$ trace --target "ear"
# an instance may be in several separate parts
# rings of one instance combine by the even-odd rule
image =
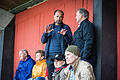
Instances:
[[[26,56],[27,58],[27,54],[23,54]]]
[[[81,18],[85,18],[82,14]]]
[[[64,19],[64,14],[63,17]]]
[[[76,56],[76,60],[78,57],[79,56]]]
[[[53,17],[55,20],[55,15]]]

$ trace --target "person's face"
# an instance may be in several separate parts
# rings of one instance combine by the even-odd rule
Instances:
[[[79,56],[77,56],[70,52],[66,51],[65,54],[65,56],[67,64],[73,64],[78,57]]]
[[[54,16],[55,24],[57,25],[61,24],[61,23],[63,20],[64,15],[59,11],[57,11]]]
[[[38,61],[42,59],[41,53],[36,53],[36,61]]]
[[[76,19],[77,23],[80,23],[82,19],[83,15],[81,13],[80,14],[78,10],[76,13]]]
[[[23,51],[20,51],[19,53],[19,57],[21,61],[25,61],[25,60],[27,56],[28,55],[25,55]]]
[[[57,68],[61,67],[64,63],[64,61],[62,60],[58,60],[54,59],[54,64],[55,68]]]

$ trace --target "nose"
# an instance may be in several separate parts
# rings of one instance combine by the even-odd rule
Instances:
[[[65,59],[67,59],[67,56],[65,56]]]
[[[77,15],[75,18],[77,19]]]
[[[60,20],[60,17],[58,17],[58,20]]]
[[[57,65],[57,62],[54,62],[55,65]]]

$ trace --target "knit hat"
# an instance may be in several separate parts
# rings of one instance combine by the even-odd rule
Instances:
[[[67,47],[65,51],[66,52],[67,51],[73,53],[75,55],[80,57],[80,50],[77,46],[73,45],[71,45]]]

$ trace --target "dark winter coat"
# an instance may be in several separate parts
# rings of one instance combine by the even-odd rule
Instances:
[[[62,29],[66,29],[67,30],[66,35],[62,36],[61,37],[61,47],[60,45],[61,49],[62,54],[64,54],[66,47],[67,49],[68,44],[71,44],[72,38],[72,33],[69,26],[63,23],[61,25]],[[49,55],[49,48],[51,39],[51,35],[53,35],[54,31],[54,29],[52,32],[48,33],[43,33],[41,40],[42,43],[44,43],[42,44],[47,43],[46,45],[45,52],[45,57],[46,59]],[[52,30],[53,29],[55,28],[55,22],[54,24],[50,24]],[[56,43],[55,41],[54,44]]]
[[[95,38],[95,33],[93,24],[87,19],[85,19],[85,20],[81,22],[80,26],[78,28],[74,33],[72,44],[73,45],[75,45],[79,47],[80,51],[80,55],[81,59],[87,61],[93,65],[94,66],[96,62],[96,53]]]

